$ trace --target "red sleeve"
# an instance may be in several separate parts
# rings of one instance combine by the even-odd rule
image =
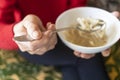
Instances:
[[[0,49],[10,50],[14,50],[18,49],[18,47],[12,39],[13,39],[13,27],[14,23],[15,23],[21,20],[21,15],[20,17],[21,14],[19,10],[18,10],[16,6],[14,6],[15,4],[15,2],[13,2],[5,0],[0,0],[1,4],[0,5]],[[17,0],[13,0],[11,1],[15,1]]]
[[[10,50],[14,50],[18,49],[18,47],[12,39],[13,37],[13,24],[6,24],[0,23],[0,27],[3,27],[1,28],[0,29],[0,49]]]

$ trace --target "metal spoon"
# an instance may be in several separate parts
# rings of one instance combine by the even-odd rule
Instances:
[[[33,41],[36,40],[32,38],[28,35],[22,35],[20,36],[15,36],[13,39],[13,40],[21,42]],[[53,33],[59,32],[62,31],[73,28],[74,27],[65,27],[67,28],[62,28],[54,30],[53,29]]]
[[[53,29],[53,33],[54,33],[66,30],[71,29],[77,29],[84,32],[88,32],[89,33],[94,32],[98,30],[102,29],[102,28],[104,25],[104,23],[102,23],[98,25],[93,25],[96,26],[100,26],[94,29],[88,30],[82,29],[81,25],[79,24],[72,25],[68,27],[58,29],[54,30]],[[33,41],[36,40],[32,38],[28,35],[23,35],[19,36],[15,36],[13,39],[16,41],[23,42],[29,41]],[[103,22],[103,21],[102,20],[102,22]]]

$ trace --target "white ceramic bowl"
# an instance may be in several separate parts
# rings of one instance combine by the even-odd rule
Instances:
[[[106,34],[108,38],[108,40],[106,44],[102,46],[96,47],[87,47],[76,45],[72,43],[71,43],[66,40],[65,39],[62,33],[63,32],[58,32],[58,35],[64,44],[73,50],[79,51],[85,53],[91,54],[92,53],[96,53],[100,52],[109,48],[113,45],[119,40],[120,36],[120,23],[118,19],[110,13],[109,12],[102,9],[97,8],[93,7],[80,7],[76,8],[70,9],[66,11],[59,15],[57,19],[55,25],[56,23],[56,27],[57,29],[70,26],[71,24],[76,22],[76,18],[81,17],[90,17],[104,20],[106,23],[107,24],[106,28],[105,32],[106,30]]]

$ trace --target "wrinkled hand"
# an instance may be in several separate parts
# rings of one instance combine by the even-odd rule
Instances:
[[[97,54],[91,54],[93,53],[89,54],[83,53],[82,52],[74,51],[74,55],[78,57],[84,58],[85,59],[89,59],[95,56]],[[102,56],[107,57],[110,55],[111,49],[110,48],[106,50],[101,52]]]
[[[95,54],[88,54],[76,51],[74,51],[75,56],[80,57],[85,59],[89,59],[95,56]],[[101,52],[101,54],[105,57],[109,56],[111,51],[110,47],[109,49],[106,50]],[[118,11],[115,11],[111,13],[118,18],[120,18],[120,13]]]
[[[24,52],[25,51],[29,52],[31,54],[36,54],[41,55],[45,53],[45,52],[50,50],[54,48],[57,42],[57,38],[55,32],[54,34],[51,32],[55,29],[55,25],[50,23],[47,23],[46,28],[46,29],[44,28],[41,21],[37,16],[33,15],[27,15],[23,20],[15,25],[13,30],[14,32],[14,36],[28,35],[32,38],[36,40],[32,41],[24,42],[15,41],[18,46],[20,49],[20,50]]]
[[[74,55],[81,58],[88,59],[89,59],[95,56],[95,54],[88,54],[77,51],[74,51]]]

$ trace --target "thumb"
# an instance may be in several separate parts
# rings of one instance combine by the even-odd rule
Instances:
[[[41,38],[42,34],[42,31],[39,29],[40,25],[34,23],[29,21],[24,21],[24,23],[23,23],[25,30],[26,28],[27,36],[28,34],[31,38],[35,39],[37,39]]]
[[[110,48],[108,49],[104,50],[106,51],[101,52],[104,57],[106,57],[110,55],[111,49]]]

